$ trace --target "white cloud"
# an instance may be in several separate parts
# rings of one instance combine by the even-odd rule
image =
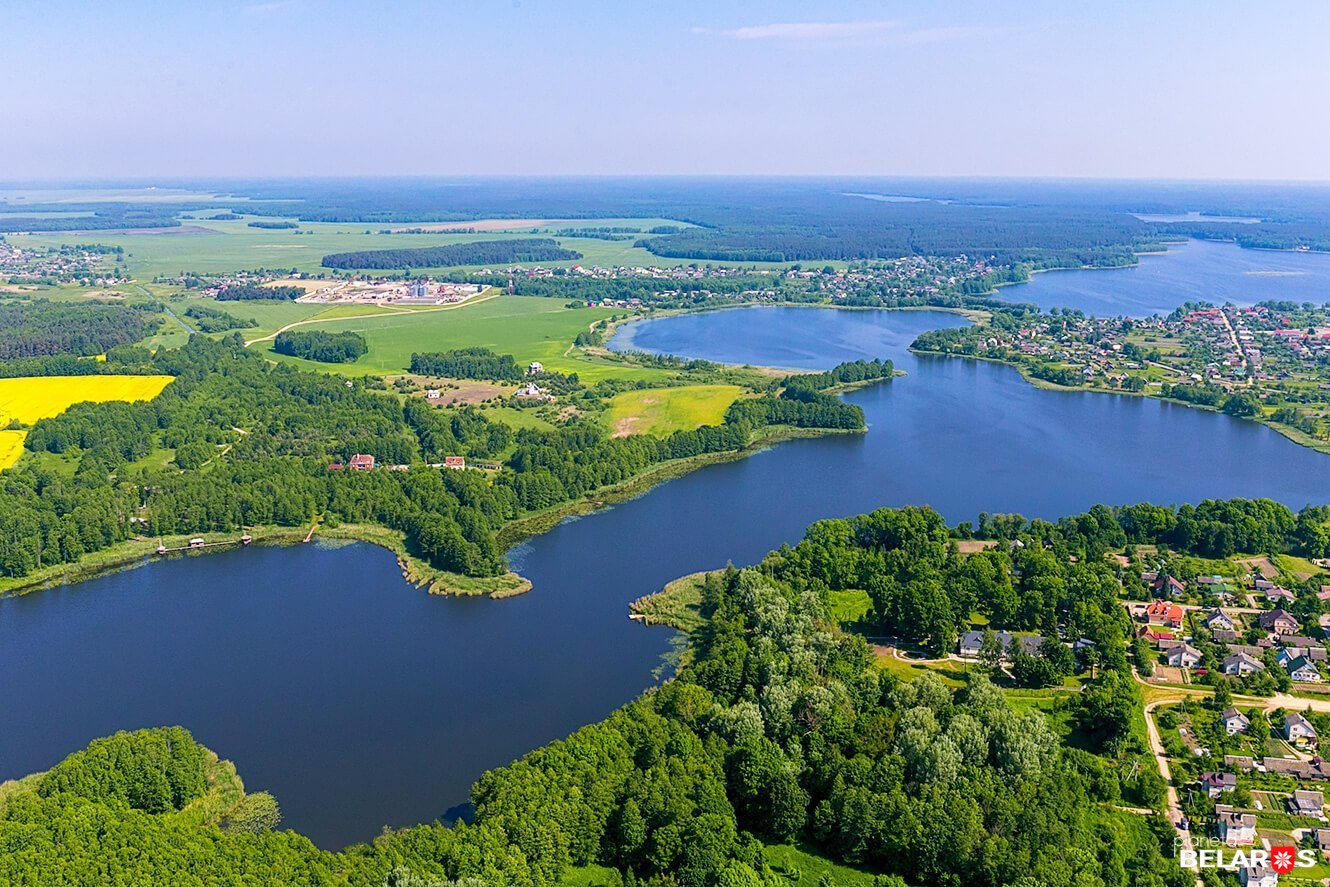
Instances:
[[[880,20],[876,21],[777,23],[748,26],[725,30],[714,30],[702,28],[693,29],[699,33],[711,33],[737,40],[757,40],[770,39],[793,40],[840,40],[876,34],[898,27],[896,22]]]
[[[766,40],[796,42],[863,42],[900,45],[907,44],[923,44],[994,35],[1003,29],[974,26],[930,27],[909,29],[891,20],[863,20],[840,22],[797,22],[760,24],[727,29],[717,29],[699,26],[692,29],[693,33],[746,41]]]

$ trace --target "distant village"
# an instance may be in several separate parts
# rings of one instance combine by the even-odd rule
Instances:
[[[54,248],[18,248],[0,236],[0,281],[10,286],[70,284],[82,286],[106,287],[125,282],[127,278],[119,263],[124,253],[117,247],[94,245],[71,245]]]

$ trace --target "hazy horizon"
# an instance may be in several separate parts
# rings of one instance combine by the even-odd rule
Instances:
[[[8,136],[0,150],[0,176],[7,180],[431,177],[736,176],[1311,182],[1330,180],[1325,154],[1330,124],[1309,100],[1330,86],[1330,65],[1318,44],[1330,27],[1330,7],[1290,1],[1253,7],[1233,2],[1074,8],[1052,2],[986,4],[967,0],[939,10],[864,0],[818,4],[677,3],[667,7],[525,0],[509,4],[405,2],[379,12],[339,0],[167,4],[141,0],[105,7],[19,0],[6,11],[9,58],[22,86],[7,95]]]

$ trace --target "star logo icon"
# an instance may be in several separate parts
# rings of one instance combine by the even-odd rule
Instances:
[[[1296,848],[1291,846],[1277,846],[1270,849],[1270,866],[1276,873],[1286,874],[1292,871],[1295,865],[1296,855]]]

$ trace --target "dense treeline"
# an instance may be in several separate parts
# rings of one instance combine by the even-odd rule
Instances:
[[[194,326],[200,331],[206,333],[215,333],[226,332],[234,329],[251,328],[259,326],[257,320],[237,317],[229,312],[203,305],[192,305],[184,311],[185,316],[195,321]]]
[[[442,267],[462,265],[502,265],[521,262],[547,262],[581,259],[583,254],[574,250],[564,249],[555,240],[548,238],[522,238],[477,241],[434,247],[350,252],[331,254],[323,257],[322,265],[329,268],[348,269],[397,269],[423,267]]]
[[[272,221],[260,220],[247,223],[248,227],[254,228],[279,230],[280,229],[296,229],[300,226],[297,223],[288,221]]]
[[[304,294],[304,290],[297,286],[284,285],[276,286],[269,286],[254,284],[228,284],[217,292],[216,297],[217,301],[278,300],[295,300]]]
[[[0,232],[53,232],[178,227],[182,223],[175,218],[176,209],[155,204],[103,203],[66,203],[9,205],[0,200],[0,208],[11,207],[16,214],[0,213]],[[28,217],[16,213],[34,213]]]
[[[1041,207],[990,207],[919,203],[845,207],[836,219],[823,225],[813,221],[722,226],[719,230],[689,229],[680,233],[639,240],[638,245],[660,256],[731,262],[884,259],[912,256],[986,256],[1005,264],[1028,262],[1038,267],[1101,266],[1129,265],[1135,262],[1133,250],[1150,243],[1152,229],[1129,214]],[[867,215],[874,223],[861,223]]]
[[[838,386],[890,378],[895,374],[894,363],[890,360],[875,359],[871,361],[858,360],[841,363],[827,372],[790,375],[779,383],[788,390],[803,391],[821,391]]]
[[[755,406],[734,412],[723,425],[655,437],[612,438],[600,424],[581,420],[551,431],[528,429],[516,433],[468,408],[440,410],[413,398],[405,402],[356,382],[268,363],[233,334],[218,340],[195,336],[180,350],[129,349],[112,355],[116,370],[170,374],[176,380],[153,402],[78,404],[59,416],[35,423],[24,444],[30,450],[65,454],[78,460],[72,477],[40,465],[22,464],[6,471],[0,495],[0,576],[25,576],[42,567],[72,562],[142,532],[155,535],[234,530],[241,525],[305,526],[314,514],[345,523],[376,524],[402,532],[409,550],[440,569],[473,575],[494,575],[505,568],[495,534],[512,520],[630,480],[662,461],[741,449],[764,424],[790,424],[802,427],[863,428],[860,410],[819,393],[814,402],[770,396],[748,402]],[[490,460],[511,449],[503,468],[492,480],[481,472],[439,471],[422,467],[455,454]],[[327,466],[359,452],[374,455],[380,464],[416,466],[413,471],[331,472]],[[129,466],[159,449],[175,450],[175,468],[164,470]]]
[[[326,363],[351,363],[368,353],[368,344],[363,336],[353,331],[331,333],[320,330],[307,331],[301,330],[290,330],[279,333],[274,340],[273,351],[278,353]]]
[[[86,356],[101,354],[114,347],[133,343],[145,338],[162,321],[157,309],[145,305],[73,304],[37,300],[30,302],[0,303],[0,360],[61,355]]]
[[[866,426],[862,408],[821,392],[796,387],[783,389],[779,394],[766,394],[758,398],[744,398],[737,400],[726,410],[726,423],[743,423],[758,427],[765,425],[785,425],[801,428],[819,428],[849,430],[861,430]]]
[[[525,374],[525,369],[519,366],[512,354],[500,355],[485,347],[470,347],[440,352],[412,353],[410,363],[410,372],[430,376],[493,381],[519,381]]]
[[[1274,249],[1286,250],[1299,249],[1321,251],[1330,251],[1330,221],[1293,221],[1275,224],[1267,223],[1232,223],[1197,221],[1177,222],[1161,224],[1159,229],[1175,236],[1193,237],[1208,240],[1231,241],[1245,248]]]

